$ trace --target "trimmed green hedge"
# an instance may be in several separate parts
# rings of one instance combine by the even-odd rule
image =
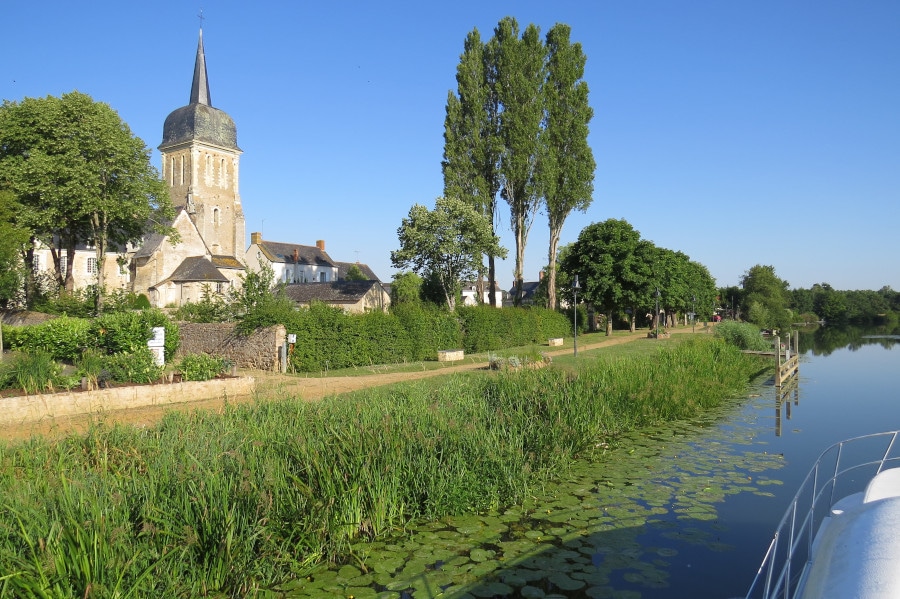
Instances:
[[[457,312],[462,322],[463,348],[466,352],[475,353],[545,342],[550,338],[563,337],[570,331],[570,323],[566,316],[558,312],[539,307],[497,309],[487,306],[457,307]]]

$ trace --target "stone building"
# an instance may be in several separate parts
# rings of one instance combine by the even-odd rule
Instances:
[[[166,235],[150,235],[132,257],[133,292],[147,294],[152,306],[169,306],[198,301],[207,290],[222,293],[230,286],[239,285],[244,266],[239,258],[244,255],[245,221],[239,190],[239,159],[241,154],[234,122],[228,114],[214,107],[211,102],[201,30],[195,61],[189,103],[169,114],[164,123],[162,143],[158,147],[162,157],[161,173],[168,186],[177,214],[172,224],[181,239],[173,245]]]

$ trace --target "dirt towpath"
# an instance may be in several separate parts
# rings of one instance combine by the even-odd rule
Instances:
[[[417,372],[387,373],[353,376],[325,377],[307,377],[260,371],[246,371],[241,373],[257,378],[256,392],[251,395],[229,397],[226,402],[231,405],[262,400],[268,401],[296,397],[313,400],[333,395],[401,382],[487,368],[487,362],[468,362],[460,365],[449,365],[436,369]],[[93,421],[100,419],[110,424],[115,423],[129,424],[141,427],[153,425],[166,413],[173,410],[191,411],[201,409],[219,411],[226,403],[224,398],[177,404],[107,412],[103,414],[88,414],[71,417],[51,419],[9,427],[0,427],[0,439],[13,440],[23,440],[35,436],[58,436],[85,431]],[[647,339],[647,330],[639,330],[634,333],[609,337],[594,334],[580,339],[579,350],[584,351]],[[668,330],[673,334],[691,333],[691,327],[679,326]],[[551,357],[572,352],[571,346],[563,349],[546,351]],[[702,327],[697,327],[697,332],[703,332]]]

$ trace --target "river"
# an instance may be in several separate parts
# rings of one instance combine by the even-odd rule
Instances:
[[[358,546],[359,564],[320,570],[307,579],[287,586],[288,596],[417,599],[437,597],[518,597],[650,599],[707,597],[720,599],[744,596],[780,517],[815,458],[829,445],[845,438],[900,428],[900,398],[896,392],[896,373],[900,371],[900,336],[866,336],[863,331],[820,331],[801,335],[799,376],[795,386],[776,390],[771,377],[758,380],[748,394],[695,421],[635,432],[594,461],[576,464],[572,472],[521,507],[494,514],[450,518],[411,529],[404,537]]]

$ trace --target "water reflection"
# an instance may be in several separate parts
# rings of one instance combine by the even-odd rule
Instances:
[[[795,375],[784,385],[776,390],[775,407],[775,435],[780,438],[782,434],[782,410],[786,419],[791,421],[792,413],[792,406],[799,406],[799,375]]]

